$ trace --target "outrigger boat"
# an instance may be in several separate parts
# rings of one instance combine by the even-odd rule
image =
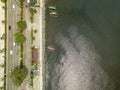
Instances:
[[[52,11],[48,14],[53,15],[57,15],[57,12],[56,11]]]
[[[50,45],[46,48],[50,51],[55,51],[55,47]]]
[[[49,13],[51,17],[57,17],[58,15],[56,11],[50,11],[50,13]]]
[[[49,6],[48,8],[52,10],[56,10],[56,7],[54,6]]]

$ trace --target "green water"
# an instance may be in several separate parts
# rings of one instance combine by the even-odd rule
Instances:
[[[69,32],[68,27],[72,26],[70,25],[74,25],[79,29],[77,30],[79,34],[82,34],[92,42],[96,50],[99,54],[102,59],[97,61],[98,63],[106,74],[107,74],[110,79],[110,81],[114,83],[115,88],[111,90],[120,90],[120,34],[120,0],[52,0],[47,2],[47,5],[55,5],[57,8],[58,13],[58,17],[57,18],[53,18],[49,16],[48,12],[50,11],[47,8],[47,16],[46,23],[47,21],[46,28],[46,39],[47,45],[51,44],[56,46],[57,48],[56,39],[57,38],[59,33],[69,38],[70,38],[69,34],[67,33]],[[49,59],[49,60],[47,59],[48,66],[49,70],[50,71],[49,76],[51,76],[52,71],[56,62],[59,63],[60,59],[59,60],[61,51],[56,51],[53,53],[48,53],[47,55]],[[49,84],[47,90],[55,90],[51,88],[51,81],[48,81]],[[106,88],[106,90],[110,90],[111,89]],[[51,59],[54,61],[48,61],[51,60]],[[62,89],[58,89],[56,90],[60,90]]]

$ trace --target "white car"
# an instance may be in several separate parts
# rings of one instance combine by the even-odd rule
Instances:
[[[13,42],[13,46],[16,46],[16,44],[17,43]]]
[[[15,5],[13,3],[13,9],[15,9]]]
[[[13,51],[11,49],[10,52],[11,56],[13,53]]]

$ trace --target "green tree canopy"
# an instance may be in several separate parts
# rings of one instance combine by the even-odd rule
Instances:
[[[32,24],[34,22],[33,18],[35,13],[37,13],[37,10],[33,8],[29,8],[29,11],[31,15],[30,18]]]
[[[5,3],[7,1],[5,0],[1,0],[1,2]]]
[[[26,21],[21,20],[20,19],[17,23],[18,28],[22,31],[21,32],[27,27]]]
[[[26,39],[21,32],[19,32],[15,34],[15,39],[17,43],[23,43]]]
[[[28,73],[28,72],[27,68],[23,66],[23,67],[20,68],[20,67],[15,68],[14,71],[11,72],[10,77],[12,81],[15,86],[20,86],[26,77]]]

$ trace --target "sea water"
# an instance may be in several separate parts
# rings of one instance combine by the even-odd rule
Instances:
[[[46,11],[47,15],[46,26],[46,90],[120,90],[120,39],[119,41],[120,35],[120,4],[119,6],[120,0],[50,0],[52,1],[47,1]],[[47,7],[49,5],[55,5],[57,8],[58,17],[50,17],[49,15],[49,11]],[[50,44],[52,46],[56,49],[53,51],[48,50],[47,48]]]

